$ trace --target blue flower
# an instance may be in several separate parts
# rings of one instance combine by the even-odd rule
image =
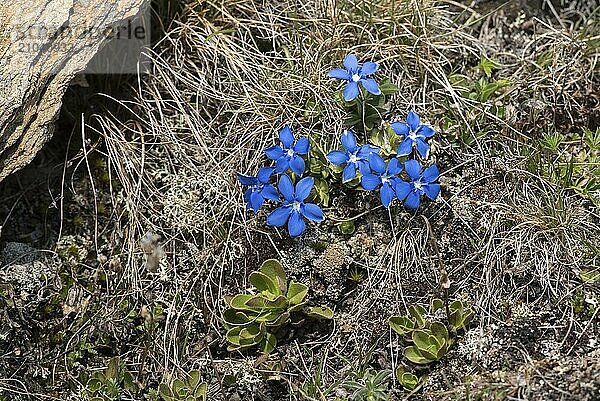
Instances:
[[[291,179],[285,174],[279,178],[279,190],[284,198],[282,206],[274,210],[267,218],[267,224],[275,226],[283,226],[287,221],[288,227],[288,231],[291,237],[298,237],[305,231],[305,224],[303,217],[316,222],[324,221],[324,216],[323,212],[316,204],[308,203],[303,203],[309,195],[314,185],[314,179],[311,177],[305,177],[296,184],[295,191]]]
[[[428,158],[430,148],[425,139],[434,136],[434,130],[429,125],[421,124],[419,116],[414,111],[409,111],[407,118],[407,123],[399,122],[395,122],[391,124],[392,129],[394,130],[396,134],[404,136],[404,140],[400,144],[397,151],[397,155],[401,156],[408,155],[413,152],[413,146],[416,146],[418,152],[424,159]]]
[[[405,163],[405,170],[411,180],[410,182],[398,181],[396,187],[396,195],[401,201],[404,200],[405,206],[410,209],[416,209],[419,207],[422,195],[425,194],[430,200],[435,200],[440,192],[440,184],[434,183],[439,178],[439,171],[436,165],[432,165],[428,167],[421,173],[421,166],[417,160],[407,160]]]
[[[396,176],[402,171],[402,167],[398,159],[394,158],[389,161],[387,167],[383,159],[377,154],[373,154],[370,159],[370,167],[373,173],[365,174],[363,176],[361,182],[362,187],[367,190],[375,190],[381,183],[380,194],[381,200],[383,205],[388,208],[392,201],[395,195],[396,182],[402,181]]]
[[[328,72],[329,77],[347,81],[349,82],[344,89],[343,93],[345,101],[350,101],[356,98],[359,93],[359,81],[366,90],[374,95],[380,95],[381,93],[379,86],[375,80],[367,77],[377,71],[379,67],[377,63],[373,62],[365,62],[361,68],[358,64],[358,61],[355,55],[351,54],[346,56],[343,64],[346,69],[337,68]]]
[[[300,156],[308,153],[310,146],[309,140],[306,138],[300,138],[294,145],[294,135],[287,125],[282,128],[279,134],[279,138],[283,146],[284,147],[276,145],[268,148],[264,151],[268,158],[276,161],[274,172],[277,174],[286,172],[290,168],[296,174],[300,176],[304,173],[305,163],[302,157]]]
[[[256,214],[263,204],[265,199],[279,201],[280,199],[277,191],[273,185],[268,183],[274,170],[272,167],[263,167],[258,172],[257,177],[243,175],[238,173],[238,179],[241,184],[248,187],[244,194],[244,200],[247,204],[247,210],[252,209]]]
[[[364,145],[358,148],[354,134],[350,131],[345,131],[341,138],[341,142],[346,152],[343,151],[335,150],[328,153],[326,157],[333,165],[346,165],[343,171],[342,180],[344,183],[350,181],[356,177],[357,168],[363,175],[369,173],[370,173],[369,164],[369,158],[371,154],[378,153],[379,149],[371,145]]]

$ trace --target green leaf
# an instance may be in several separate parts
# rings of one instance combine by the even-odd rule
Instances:
[[[413,346],[409,346],[404,349],[404,356],[410,361],[417,364],[427,364],[431,362],[433,362],[432,361],[422,356],[422,355],[417,347]]]
[[[233,308],[229,308],[224,311],[223,315],[223,319],[227,324],[234,325],[243,325],[253,320],[249,315],[250,312],[245,312],[239,311]]]
[[[332,310],[330,308],[326,307],[308,307],[305,311],[306,315],[312,318],[323,319],[332,319],[334,314]]]
[[[424,317],[426,314],[426,310],[420,305],[416,304],[415,305],[411,305],[408,309],[409,315],[416,319],[415,320],[415,321],[418,327],[421,328],[425,327],[425,322]]]
[[[405,389],[409,391],[413,391],[418,385],[420,380],[417,376],[409,372],[406,372],[403,367],[399,366],[396,370],[396,376],[399,382]]]
[[[447,341],[449,338],[449,334],[447,329],[445,325],[439,322],[433,322],[430,327],[431,333],[438,339],[441,344],[442,340]]]
[[[298,305],[302,303],[304,299],[308,292],[308,288],[306,285],[292,281],[289,286],[287,294],[287,298],[290,305]]]
[[[208,388],[208,384],[206,383],[202,383],[196,390],[194,394],[196,401],[206,401],[207,399]]]
[[[379,85],[381,93],[386,96],[392,95],[398,92],[399,91],[399,87],[392,83],[390,80],[386,78],[382,81],[381,81]]]
[[[477,67],[482,71],[483,71],[488,78],[492,77],[491,76],[492,71],[496,69],[499,69],[501,65],[495,61],[484,56],[484,57],[481,58],[480,62]]]
[[[190,388],[195,389],[200,383],[201,376],[199,371],[197,370],[193,370],[188,373],[188,377],[187,382]]]
[[[352,220],[348,220],[342,222],[337,225],[337,227],[340,233],[346,235],[350,235],[354,233],[355,231],[355,225],[353,221]]]
[[[174,395],[170,387],[165,383],[160,383],[159,388],[159,393],[161,397],[167,401],[169,401],[174,398]]]
[[[290,313],[286,312],[284,312],[279,315],[276,319],[272,321],[268,321],[265,323],[267,327],[278,327],[284,325],[288,321],[290,317]]]
[[[444,308],[444,303],[441,299],[437,298],[433,298],[431,304],[431,310],[432,314],[439,310]]]
[[[590,284],[595,284],[600,282],[600,269],[594,269],[592,270],[582,270],[580,273],[580,277],[583,282]]]
[[[261,272],[256,271],[251,273],[249,278],[250,282],[258,291],[263,292],[267,292],[275,296],[280,295],[281,293],[280,289],[277,283],[274,282],[270,277],[265,274]]]
[[[388,323],[392,329],[398,333],[398,334],[403,335],[410,333],[414,329],[415,325],[414,321],[409,318],[410,317],[404,316],[393,316],[389,318]]]
[[[109,379],[115,379],[119,378],[120,368],[120,361],[119,357],[113,357],[109,362],[109,363],[106,369],[105,376]]]
[[[185,384],[182,380],[178,379],[175,379],[172,384],[172,388],[174,395],[183,395],[187,392],[187,388]]]
[[[245,303],[253,297],[253,295],[245,294],[238,294],[231,299],[229,303],[232,308],[240,310],[253,310]]]
[[[239,334],[239,344],[242,346],[251,346],[257,344],[261,342],[265,335],[265,331],[263,327],[259,327],[254,325],[243,328]]]
[[[421,350],[425,350],[426,349],[432,344],[429,338],[434,336],[430,335],[430,332],[423,330],[416,330],[412,332],[412,340],[417,347]]]
[[[288,300],[285,296],[281,295],[278,296],[274,299],[268,299],[264,297],[259,295],[255,295],[246,301],[247,306],[251,308],[257,309],[286,309],[288,306]]]
[[[243,328],[238,326],[239,327],[234,327],[227,331],[226,336],[227,341],[232,344],[235,345],[239,346],[240,344],[239,334]]]
[[[260,349],[262,353],[268,354],[274,350],[277,344],[277,339],[275,335],[267,332],[265,336],[260,345]]]
[[[278,260],[274,259],[271,259],[264,261],[260,268],[260,272],[268,276],[272,281],[276,283],[282,293],[285,293],[287,289],[287,280],[285,272],[281,264]]]

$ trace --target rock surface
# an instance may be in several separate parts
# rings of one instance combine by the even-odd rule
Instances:
[[[20,0],[7,0],[0,5],[0,111],[0,180],[30,162],[53,133],[53,123],[59,113],[63,96],[74,75],[83,70],[91,59],[110,39],[103,29],[127,24],[146,7],[148,0],[35,0],[24,2]]]

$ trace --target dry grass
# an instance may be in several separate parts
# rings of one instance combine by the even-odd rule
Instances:
[[[506,317],[503,305],[524,301],[531,309],[557,301],[564,309],[576,288],[579,270],[599,261],[581,241],[600,235],[598,213],[584,200],[522,170],[520,151],[532,139],[556,126],[575,130],[594,122],[598,115],[585,100],[597,85],[598,51],[589,45],[595,36],[577,37],[575,23],[535,20],[537,33],[516,35],[508,48],[500,37],[498,13],[478,14],[465,6],[461,17],[451,10],[453,2],[413,1],[352,2],[308,1],[303,3],[230,1],[204,1],[192,6],[151,53],[153,73],[140,82],[136,100],[123,104],[131,110],[132,119],[124,124],[113,116],[95,116],[110,157],[109,169],[124,187],[112,196],[122,198],[127,225],[118,228],[126,232],[123,284],[141,304],[161,303],[167,306],[166,320],[140,354],[128,356],[131,365],[152,373],[155,381],[197,368],[217,380],[210,386],[213,397],[225,397],[219,383],[226,365],[239,370],[248,364],[240,355],[222,355],[224,342],[219,322],[224,296],[246,287],[246,275],[267,257],[309,247],[309,241],[287,244],[275,231],[264,227],[264,215],[246,214],[234,172],[252,173],[264,162],[261,151],[275,141],[278,128],[288,123],[298,135],[320,134],[320,146],[326,150],[337,146],[337,137],[343,129],[343,114],[332,98],[337,85],[326,77],[327,70],[339,64],[347,52],[381,62],[381,76],[389,76],[402,90],[392,100],[392,119],[414,108],[438,126],[453,122],[433,143],[446,180],[446,198],[424,209],[434,229],[430,233],[420,218],[402,213],[389,219],[377,211],[370,219],[383,218],[372,235],[380,240],[380,253],[360,261],[368,274],[349,308],[340,310],[332,331],[286,345],[289,370],[280,373],[292,389],[311,381],[318,370],[321,395],[352,372],[344,360],[351,360],[378,338],[377,364],[395,367],[402,357],[384,322],[391,313],[403,313],[407,305],[439,293],[439,268],[431,247],[432,234],[438,236],[440,251],[451,278],[453,294],[471,301],[482,327]],[[507,119],[498,118],[488,106],[463,97],[447,78],[453,70],[475,75],[473,67],[484,54],[503,60],[501,74],[514,84],[495,101],[507,104]],[[139,241],[147,231],[159,234],[166,255],[155,274],[145,270]],[[465,151],[452,139],[457,132],[478,133],[485,125],[488,134]]]

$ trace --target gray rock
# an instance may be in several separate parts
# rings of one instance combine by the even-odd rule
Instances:
[[[147,5],[148,0],[4,0],[0,6],[0,111],[0,180],[30,162],[53,133],[53,123],[59,113],[64,93],[76,74],[84,69],[96,53],[109,41],[110,37],[104,34],[80,34],[87,29],[95,29],[89,32],[101,32],[97,28],[125,24]],[[75,27],[71,31],[65,27]]]

